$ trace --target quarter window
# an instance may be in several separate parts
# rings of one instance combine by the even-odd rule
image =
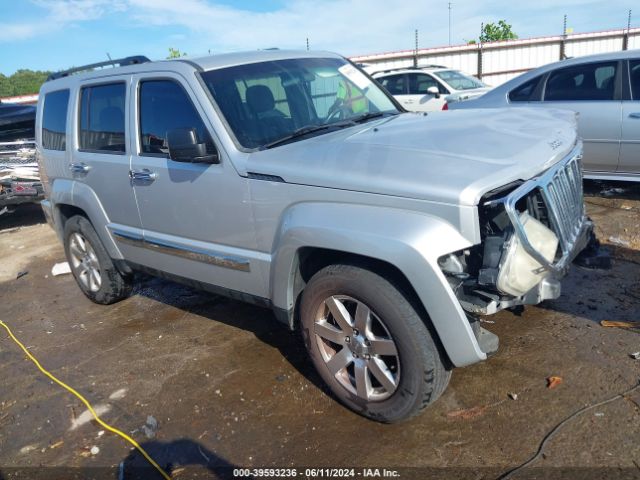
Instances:
[[[629,65],[630,69],[630,79],[632,94],[632,98],[635,100],[640,100],[640,60],[632,60]]]
[[[614,98],[617,62],[602,62],[585,64],[559,69],[551,73],[547,81],[545,93],[545,101],[578,101],[583,100],[596,101],[613,100]]]
[[[65,89],[45,94],[42,127],[42,146],[44,149],[64,151],[66,148],[66,125],[69,97],[69,90]]]
[[[98,151],[109,153],[120,153],[125,152],[125,113],[126,87],[125,83],[115,83],[82,88],[80,103],[80,123],[79,146],[80,150]]]
[[[406,94],[406,76],[403,74],[399,75],[392,75],[376,80],[392,95],[401,95]]]
[[[513,90],[509,94],[509,100],[512,102],[523,102],[534,101],[539,100],[539,95],[535,95],[537,87],[542,77],[538,76],[526,82]]]
[[[175,82],[170,80],[152,80],[140,82],[140,101],[139,116],[141,153],[146,154],[158,154],[168,157],[167,131],[178,129],[194,129],[198,138],[198,143],[206,143],[207,154],[215,154],[216,150],[212,140],[200,116],[183,88]]]

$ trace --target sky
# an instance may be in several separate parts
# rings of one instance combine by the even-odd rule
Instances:
[[[311,50],[330,50],[346,56],[413,49],[415,28],[419,30],[419,48],[448,45],[448,5],[447,1],[389,0],[251,0],[243,1],[221,0],[0,0],[0,73],[8,75],[21,68],[37,70],[58,70],[105,60],[133,55],[145,55],[152,59],[166,58],[170,46],[193,56],[275,47],[305,49],[308,37]],[[520,38],[562,34],[563,15],[568,14],[568,25],[575,32],[599,31],[626,27],[628,11],[636,3],[632,26],[640,26],[640,10],[636,1],[568,0],[538,0],[531,2],[512,0],[457,0],[451,6],[451,44],[460,44],[478,37],[481,23],[506,20]]]

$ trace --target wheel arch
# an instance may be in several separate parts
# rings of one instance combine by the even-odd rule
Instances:
[[[123,260],[123,257],[108,230],[109,219],[100,201],[95,193],[88,185],[74,180],[64,179],[57,179],[51,183],[51,190],[48,199],[51,203],[54,228],[60,239],[64,242],[63,235],[65,222],[74,215],[82,215],[90,221],[111,258],[115,260]]]
[[[332,261],[362,262],[379,273],[391,274],[406,293],[414,294],[419,306],[426,311],[440,340],[452,363],[457,366],[467,365],[486,359],[476,340],[465,314],[436,262],[441,255],[471,246],[470,242],[443,219],[418,212],[410,212],[391,208],[354,205],[313,203],[295,205],[284,215],[277,238],[277,247],[273,255],[270,278],[272,302],[278,315],[293,327],[300,295],[310,275]]]

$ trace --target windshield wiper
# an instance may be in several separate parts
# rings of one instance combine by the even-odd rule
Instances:
[[[345,120],[332,123],[308,125],[300,128],[285,136],[268,143],[260,147],[260,150],[269,149],[295,139],[315,132],[335,128],[342,128],[356,125],[358,123],[362,123],[370,119],[382,117],[388,114],[391,115],[396,115],[396,113],[388,112],[370,112],[361,115],[345,119]]]
[[[269,149],[287,142],[296,138],[304,136],[315,132],[333,128],[339,128],[356,125],[353,121],[349,119],[349,121],[318,125],[308,125],[300,128],[294,131],[290,134],[261,146],[259,150]]]
[[[349,119],[350,121],[358,123],[362,123],[371,119],[382,117],[386,115],[395,115],[398,113],[390,112],[369,112]]]

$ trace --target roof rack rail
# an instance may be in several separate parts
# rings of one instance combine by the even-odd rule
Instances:
[[[420,70],[426,68],[449,68],[443,65],[429,64],[425,64],[423,65],[414,66],[398,67],[375,71],[371,73],[371,75],[383,73],[388,73],[399,70]]]
[[[101,62],[86,65],[52,73],[48,76],[47,81],[49,81],[65,77],[78,72],[81,72],[107,66],[126,66],[150,62],[150,60],[145,56],[140,55],[136,56],[132,56]]]

